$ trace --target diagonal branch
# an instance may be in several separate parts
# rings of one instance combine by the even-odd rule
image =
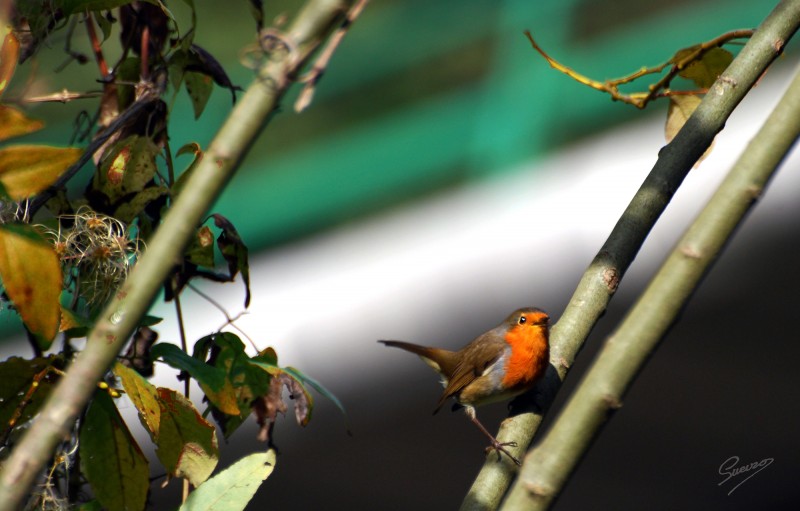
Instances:
[[[521,455],[530,444],[577,354],[594,326],[604,312],[624,274],[635,257],[644,240],[691,168],[709,146],[736,106],[779,54],[800,25],[800,0],[783,0],[767,17],[728,68],[719,78],[688,121],[673,140],[660,151],[658,160],[581,279],[566,309],[551,331],[551,361],[555,369],[549,373],[533,403],[514,412],[514,416],[503,422],[497,437],[500,442],[516,441],[519,446],[514,455]],[[517,471],[509,464],[497,463],[494,458],[488,458],[462,503],[462,510],[496,509]]]
[[[30,428],[4,464],[0,476],[0,511],[19,509],[41,469],[51,456],[57,443],[68,434],[71,426],[92,395],[96,382],[101,378],[150,306],[175,263],[180,260],[182,253],[203,217],[231,178],[290,84],[311,54],[341,20],[352,2],[348,0],[309,0],[286,32],[278,34],[286,51],[277,50],[268,56],[259,70],[257,79],[248,89],[217,134],[149,244],[146,252],[112,301],[100,315],[88,338],[86,347],[76,358],[49,398]]]
[[[544,439],[527,457],[525,466],[502,509],[547,509],[557,497],[571,474],[615,408],[620,408],[624,394],[674,322],[747,213],[763,192],[768,182],[800,135],[800,71],[798,71],[785,94],[708,203],[686,232],[616,331],[608,339],[600,354]]]

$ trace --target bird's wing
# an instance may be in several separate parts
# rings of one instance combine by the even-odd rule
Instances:
[[[460,363],[455,367],[446,387],[436,406],[434,413],[438,411],[447,399],[453,396],[457,397],[462,390],[476,379],[501,356],[505,347],[505,342],[487,333],[479,337],[464,348],[459,354]]]

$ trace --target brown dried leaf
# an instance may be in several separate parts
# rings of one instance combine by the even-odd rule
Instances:
[[[302,385],[296,380],[285,374],[281,374],[280,376],[290,393],[290,397],[294,402],[296,419],[299,425],[303,426],[307,425],[310,418],[310,410],[309,395]]]
[[[702,100],[698,97],[694,95],[684,95],[680,96],[670,96],[670,103],[668,113],[667,121],[665,125],[665,137],[667,142],[670,142],[677,134],[686,122]],[[702,161],[708,156],[713,148],[713,142],[693,167],[697,168]]]
[[[269,441],[271,444],[271,431],[278,413],[285,414],[288,409],[282,398],[283,383],[279,377],[273,377],[270,382],[269,393],[254,400],[252,404],[253,412],[256,416],[257,422],[260,428],[257,439],[263,442]]]

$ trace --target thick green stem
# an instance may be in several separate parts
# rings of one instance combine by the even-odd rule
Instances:
[[[258,77],[242,96],[189,179],[148,245],[148,249],[113,300],[99,317],[88,337],[86,348],[79,354],[57,386],[30,428],[4,464],[0,473],[0,511],[19,509],[39,473],[59,442],[69,435],[70,427],[91,396],[96,386],[145,314],[171,270],[181,259],[184,250],[205,215],[233,174],[305,61],[338,21],[342,20],[352,0],[310,0],[285,33],[267,35],[273,39],[275,48],[258,72]]]
[[[555,499],[600,430],[615,409],[621,406],[623,396],[646,361],[652,354],[740,223],[762,193],[768,181],[800,135],[800,71],[785,94],[708,203],[684,235],[614,334],[610,336],[599,356],[541,444],[532,450],[526,460],[526,464],[502,509],[547,509]]]
[[[570,367],[592,329],[604,312],[619,283],[651,229],[694,164],[710,145],[715,135],[722,129],[733,110],[779,54],[800,25],[800,0],[783,0],[768,16],[724,73],[715,83],[691,117],[673,140],[660,151],[658,160],[583,276],[563,314],[551,331],[551,361],[556,370],[551,372],[532,405],[503,422],[497,437],[501,442],[514,441],[520,446],[514,455],[521,455],[530,444]],[[497,463],[491,455],[486,461],[462,504],[462,511],[496,509],[516,473],[515,467],[505,463]]]

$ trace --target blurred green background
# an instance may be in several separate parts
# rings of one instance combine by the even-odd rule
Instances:
[[[773,3],[752,0],[700,1],[546,1],[412,0],[371,2],[338,51],[319,86],[313,105],[299,116],[291,110],[297,88],[287,98],[215,208],[232,219],[253,249],[272,246],[441,190],[501,174],[585,136],[641,115],[635,108],[617,103],[551,69],[529,44],[522,32],[527,29],[554,58],[597,80],[618,77],[667,60],[677,49],[708,40],[730,29],[756,27]],[[236,85],[247,86],[253,75],[239,63],[240,50],[253,42],[253,26],[246,1],[224,3],[198,0],[197,42],[220,60]],[[193,140],[205,147],[231,108],[229,92],[216,88],[201,120],[195,121],[183,90],[175,103],[170,131],[173,150]],[[39,56],[38,73],[41,91],[98,89],[85,78],[96,73],[93,61],[82,67],[74,62],[56,76],[49,71],[65,59],[63,33]],[[32,113],[49,121],[49,130],[29,138],[64,143],[70,139],[76,114],[81,108],[92,112],[91,100],[65,105],[40,105]],[[292,14],[299,1],[264,2],[268,21],[281,13]],[[184,28],[188,26],[188,10],[182,2],[169,3]],[[90,56],[81,26],[77,28],[72,47]],[[106,42],[107,58],[113,61],[116,39]],[[663,99],[649,108],[665,110]],[[177,165],[189,165],[186,156]],[[14,85],[24,83],[19,75]]]

